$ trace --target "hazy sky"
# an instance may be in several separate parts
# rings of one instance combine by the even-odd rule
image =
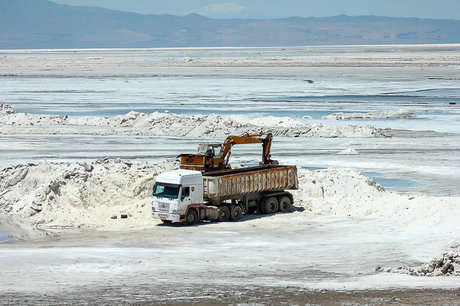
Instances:
[[[193,12],[214,18],[278,18],[294,16],[307,17],[322,17],[343,14],[352,16],[363,15],[376,15],[381,16],[435,18],[460,19],[460,0],[235,0],[231,1],[201,0],[52,0],[53,2],[73,5],[96,6],[125,11],[129,11],[147,14],[164,14],[185,15]]]

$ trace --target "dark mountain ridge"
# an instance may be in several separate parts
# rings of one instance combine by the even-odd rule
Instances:
[[[312,17],[308,18],[294,17],[266,20],[250,19],[212,19],[196,14],[190,14],[186,16],[141,14],[117,11],[94,7],[82,7],[58,4],[44,0],[0,0],[0,49],[40,48],[98,48],[121,47],[180,47],[257,46],[287,46],[341,44],[390,44],[425,43],[460,43],[460,20],[448,20],[370,16],[348,16],[344,15],[322,18]]]

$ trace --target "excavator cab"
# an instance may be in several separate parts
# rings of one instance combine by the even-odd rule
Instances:
[[[203,143],[198,145],[198,155],[205,155],[206,157],[210,157],[212,158],[218,156],[222,151],[222,144],[209,144]]]
[[[230,136],[221,144],[200,144],[198,150],[198,154],[183,154],[179,155],[180,159],[180,168],[183,169],[196,170],[204,172],[211,171],[231,169],[229,164],[230,150],[233,145],[237,144],[262,143],[262,161],[259,165],[266,165],[277,164],[277,161],[271,160],[270,150],[272,138],[272,134],[268,133],[264,138],[261,133],[253,134],[248,134],[248,133],[241,136]]]

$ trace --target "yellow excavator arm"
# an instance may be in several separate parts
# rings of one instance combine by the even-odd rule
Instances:
[[[230,169],[229,163],[229,159],[232,147],[237,144],[241,144],[262,143],[262,158],[261,165],[274,164],[278,162],[271,160],[270,150],[272,138],[272,134],[270,132],[263,138],[261,133],[249,134],[248,133],[241,136],[230,136],[225,140],[223,144],[214,144],[200,145],[201,151],[199,154],[184,154],[180,155],[180,168],[183,169],[199,170],[204,172],[217,170]],[[220,147],[220,152],[216,154],[215,149]]]

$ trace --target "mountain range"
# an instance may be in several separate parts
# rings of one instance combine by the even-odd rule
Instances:
[[[265,20],[255,19],[212,19],[196,14],[190,14],[185,16],[142,14],[118,11],[101,8],[64,5],[44,0],[0,0],[0,49],[67,48],[111,48],[160,47],[199,47],[246,46],[250,47],[352,44],[383,44],[460,43],[460,20],[452,20],[366,16],[350,16],[342,15],[324,18],[305,18],[295,17]]]

